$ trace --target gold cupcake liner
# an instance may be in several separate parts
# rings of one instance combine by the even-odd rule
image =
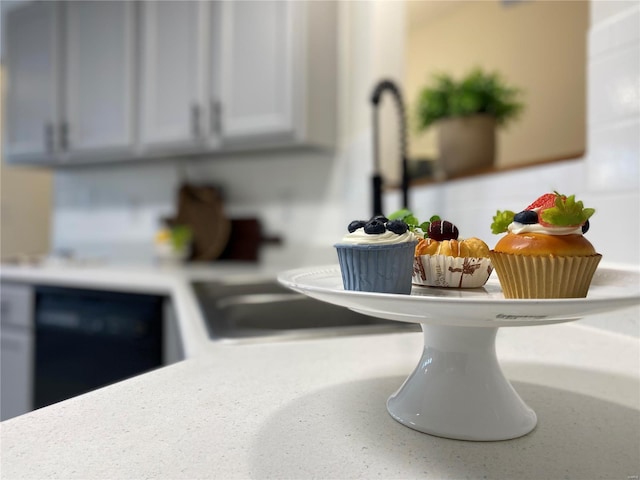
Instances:
[[[586,297],[593,276],[602,257],[599,253],[589,256],[533,256],[510,254],[491,251],[490,256],[492,264],[496,271],[505,298],[533,299],[556,298],[581,298]]]
[[[412,282],[417,285],[456,288],[477,288],[483,286],[487,281],[492,271],[490,258],[462,257],[456,257],[444,255],[421,255],[415,257]]]

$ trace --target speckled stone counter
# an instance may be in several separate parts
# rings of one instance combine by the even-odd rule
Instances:
[[[538,425],[532,433],[518,439],[500,442],[466,442],[434,437],[411,430],[394,421],[386,411],[385,402],[417,364],[422,348],[422,337],[419,332],[245,345],[211,344],[203,355],[1,423],[2,478],[62,479],[133,478],[181,479],[194,478],[300,478],[557,479],[632,478],[640,473],[640,351],[638,339],[610,333],[576,323],[500,329],[496,349],[504,371],[524,400],[538,413]]]

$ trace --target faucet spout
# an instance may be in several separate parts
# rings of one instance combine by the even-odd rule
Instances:
[[[382,197],[382,190],[383,184],[378,147],[378,110],[382,95],[386,91],[390,92],[395,100],[399,117],[400,139],[401,186],[403,207],[409,210],[409,202],[408,195],[409,185],[408,162],[406,151],[407,149],[407,133],[404,102],[399,87],[392,81],[387,79],[379,82],[375,87],[370,99],[373,106],[373,144],[374,165],[373,184],[373,216],[383,214]]]

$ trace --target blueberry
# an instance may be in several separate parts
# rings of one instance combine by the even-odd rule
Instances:
[[[408,226],[404,221],[400,220],[394,220],[387,222],[386,229],[396,234],[401,235],[408,231]]]
[[[582,232],[583,234],[587,232],[588,231],[590,226],[589,221],[590,220],[586,220],[584,224],[582,226]]]
[[[386,232],[385,225],[383,222],[379,220],[373,219],[366,223],[364,227],[365,233],[370,234],[380,234]]]
[[[383,215],[376,215],[370,219],[370,221],[377,220],[385,224],[389,221],[388,218]]]
[[[525,210],[518,213],[514,216],[514,222],[522,224],[538,224],[538,215],[536,211],[530,210]]]
[[[348,230],[351,234],[359,228],[363,228],[366,223],[366,221],[362,220],[353,220],[348,226]]]

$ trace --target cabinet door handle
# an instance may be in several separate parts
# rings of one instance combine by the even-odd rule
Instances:
[[[54,126],[52,122],[47,122],[44,127],[45,144],[46,152],[50,154],[54,152]]]
[[[68,151],[70,146],[69,137],[69,123],[66,121],[62,121],[59,127],[60,131],[60,147],[62,151]]]
[[[211,100],[210,117],[211,130],[213,134],[220,135],[222,132],[222,107],[221,102],[213,99]]]
[[[197,104],[193,104],[191,107],[191,126],[192,136],[195,138],[199,138],[201,135],[201,107]]]

